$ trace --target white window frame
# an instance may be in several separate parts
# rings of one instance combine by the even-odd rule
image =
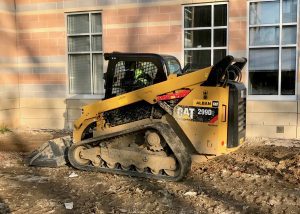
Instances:
[[[104,56],[103,29],[103,15],[102,11],[95,10],[97,11],[95,11],[70,12],[66,13],[65,12],[66,42],[66,51],[67,77],[68,75],[67,82],[67,86],[68,84],[67,91],[67,99],[100,99],[104,98],[105,90],[104,92],[104,88],[102,85],[102,92],[101,94],[71,94],[70,91],[70,84],[69,63],[69,57],[70,55],[83,54],[88,54],[90,55],[90,59],[91,67],[90,65],[91,79],[91,89],[92,93],[94,93],[94,77],[92,59],[93,61],[93,54],[102,54],[103,62],[102,68],[102,72],[105,73],[104,68],[105,61],[104,60]],[[80,15],[83,14],[88,14],[89,16],[89,33],[72,34],[68,34],[68,16],[71,15]],[[90,51],[76,52],[69,52],[68,42],[68,38],[73,36],[89,36],[90,40]],[[101,26],[102,28],[102,32],[100,33],[92,33],[92,29],[91,31],[92,26],[91,15],[93,14],[101,14],[102,20]],[[98,35],[102,36],[102,51],[93,51],[92,48],[92,36],[95,36],[93,35]],[[103,79],[101,83],[104,83]]]
[[[182,33],[182,48],[183,52],[182,53],[182,57],[181,61],[183,62],[182,65],[185,66],[185,51],[188,50],[211,50],[211,65],[215,64],[213,63],[214,58],[214,50],[226,50],[226,55],[228,55],[228,51],[229,33],[229,7],[228,2],[218,2],[214,3],[207,3],[191,4],[183,5],[182,10],[182,24],[183,28]],[[194,7],[197,6],[211,6],[211,10],[212,10],[211,14],[212,22],[212,26],[210,27],[203,27],[185,28],[184,24],[185,20],[184,21],[185,15],[185,8],[188,7]],[[211,30],[211,47],[191,48],[185,48],[185,30]],[[226,5],[227,7],[227,26],[214,26],[214,5]],[[214,47],[214,29],[227,29],[226,34],[226,47]]]
[[[272,2],[277,0],[248,0],[247,5],[247,58],[249,59],[250,54],[250,49],[259,48],[279,48],[279,63],[278,86],[278,95],[250,95],[248,90],[247,90],[247,95],[248,93],[247,100],[255,100],[278,101],[293,101],[297,100],[298,88],[298,70],[299,66],[298,59],[299,55],[298,51],[299,37],[299,0],[297,0],[297,22],[289,23],[282,23],[282,0],[280,0],[280,15],[279,13],[280,20],[279,24],[270,24],[254,25],[250,25],[250,3],[268,2]],[[281,95],[281,57],[282,47],[296,47],[296,58],[295,79],[295,95]],[[274,26],[279,27],[279,45],[254,46],[250,46],[250,27],[266,27],[268,26]],[[292,26],[296,25],[296,45],[281,45],[282,37],[282,30],[283,26]],[[245,81],[247,89],[248,89],[249,85],[249,61],[247,64],[246,81]]]

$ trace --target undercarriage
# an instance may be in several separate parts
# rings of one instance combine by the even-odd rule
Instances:
[[[71,165],[80,170],[107,172],[118,174],[142,177],[172,180],[180,180],[190,168],[191,160],[187,150],[177,135],[169,124],[159,122],[141,126],[119,132],[85,140],[70,147],[68,154],[68,158]]]

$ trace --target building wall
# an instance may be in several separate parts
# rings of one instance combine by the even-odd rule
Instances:
[[[274,101],[252,100],[247,100],[247,137],[262,136],[284,138],[300,138],[300,124],[297,119],[300,108],[297,110],[297,101]],[[247,56],[247,21],[248,23],[247,14],[247,1],[242,0],[229,0],[229,7],[229,54],[239,57],[243,57]],[[243,82],[247,83],[247,76],[246,69],[243,70]],[[284,127],[284,133],[278,133],[278,128],[281,128]],[[298,75],[299,73],[299,65],[298,67]]]
[[[20,124],[22,127],[39,128],[59,128],[57,129],[67,128],[66,124],[67,118],[66,102],[67,82],[66,57],[65,55],[66,51],[65,25],[64,12],[58,8],[58,3],[63,4],[63,1],[27,0],[17,0],[16,3],[18,36],[18,58],[20,73],[20,114],[21,112]]]
[[[181,5],[173,1],[139,1],[106,1],[66,1],[54,0],[48,1],[38,0],[17,0],[18,53],[18,57],[20,70],[20,109],[21,115],[20,122],[22,127],[39,128],[72,128],[72,123],[80,114],[80,106],[93,102],[96,99],[80,99],[76,97],[68,97],[67,92],[68,88],[67,84],[67,57],[65,15],[66,12],[78,12],[94,10],[98,10],[102,11],[103,21],[103,40],[104,52],[118,51],[131,52],[147,52],[166,53],[174,55],[181,59],[181,24],[182,20]],[[101,95],[98,99],[102,99]]]
[[[20,75],[19,79],[15,75],[12,81],[19,81],[20,94],[17,99],[12,98],[7,100],[16,100],[13,105],[9,105],[9,109],[13,109],[14,105],[19,104],[20,112],[20,123],[21,127],[42,128],[72,128],[72,123],[80,114],[80,106],[94,101],[94,99],[82,99],[77,96],[68,96],[68,81],[67,66],[65,13],[98,10],[102,11],[103,23],[103,44],[104,52],[118,51],[131,52],[151,52],[173,54],[183,62],[182,11],[182,4],[210,2],[219,2],[212,0],[146,0],[54,0],[16,0],[16,17],[18,66]],[[295,138],[300,135],[298,116],[299,110],[297,101],[266,101],[248,100],[247,131],[247,136],[263,136]],[[230,0],[228,4],[229,11],[228,42],[228,53],[238,57],[247,55],[247,0]],[[243,70],[243,81],[247,84],[247,72]],[[277,133],[283,127],[285,133]]]
[[[16,34],[15,11],[15,6],[13,0],[4,0],[0,2],[0,36],[1,40],[0,45],[0,127],[6,126],[13,127],[18,126],[19,122],[19,95],[18,82],[19,82],[16,52]]]

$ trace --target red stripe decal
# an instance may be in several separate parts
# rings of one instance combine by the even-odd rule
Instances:
[[[167,94],[159,96],[158,95],[156,100],[159,101],[163,101],[175,99],[180,98],[182,98],[186,96],[190,93],[190,90],[181,90],[181,91],[174,93]]]
[[[211,119],[209,123],[215,123],[218,119],[218,115],[217,115]]]

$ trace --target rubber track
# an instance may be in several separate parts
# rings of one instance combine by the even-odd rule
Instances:
[[[162,179],[170,181],[178,181],[184,178],[185,175],[187,174],[191,167],[191,158],[186,147],[184,145],[180,139],[171,127],[170,125],[161,122],[157,122],[152,124],[140,126],[135,128],[123,131],[94,138],[85,140],[78,143],[74,144],[69,148],[68,157],[71,165],[79,170],[101,172],[105,172],[117,174],[124,175],[154,179]],[[176,177],[165,175],[155,175],[151,173],[140,173],[136,171],[127,171],[120,169],[112,169],[104,167],[97,167],[90,165],[85,166],[78,164],[75,160],[73,155],[75,149],[79,146],[92,144],[96,143],[99,144],[103,141],[108,141],[109,139],[128,134],[145,129],[154,129],[158,131],[166,141],[175,156],[179,166],[180,171]]]

